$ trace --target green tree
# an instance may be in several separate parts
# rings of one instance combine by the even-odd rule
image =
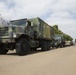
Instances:
[[[54,31],[55,36],[56,35],[63,34],[63,35],[66,41],[67,40],[68,41],[72,41],[74,39],[72,37],[64,33],[60,30],[59,31],[58,25],[53,25],[52,27]]]
[[[55,25],[52,27],[58,30],[58,25]]]
[[[66,34],[64,34],[64,36],[65,40],[70,41],[74,40],[73,39],[72,37]]]

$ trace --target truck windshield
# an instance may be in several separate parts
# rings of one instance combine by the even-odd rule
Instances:
[[[26,25],[26,19],[22,19],[20,20],[14,20],[9,22],[13,25],[20,25],[18,26]]]

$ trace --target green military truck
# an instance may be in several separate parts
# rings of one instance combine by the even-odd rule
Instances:
[[[2,26],[1,24],[0,29],[0,54],[5,54],[9,51],[7,50],[12,50],[16,49],[16,53],[19,55],[23,55],[28,54],[31,49],[36,50],[38,48],[40,48],[45,51],[45,50],[49,50],[50,48],[50,44],[53,38],[53,34],[52,31],[53,33],[51,26],[44,22],[44,21],[37,17],[38,18],[27,19],[23,19],[13,20],[9,22],[12,23],[7,26]]]
[[[63,35],[61,34],[56,34],[58,35],[54,35],[54,40],[52,41],[52,45],[53,49],[55,46],[56,48],[61,47],[65,47],[65,39]]]
[[[74,45],[73,41],[68,40],[70,41],[65,41],[65,46],[70,46]]]

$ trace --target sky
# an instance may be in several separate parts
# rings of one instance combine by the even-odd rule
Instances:
[[[0,0],[0,14],[6,18],[8,20],[18,19],[25,18],[30,18],[39,17],[50,25],[52,26],[54,25],[58,25],[59,29],[63,31],[65,33],[71,36],[75,39],[76,37],[76,0]]]

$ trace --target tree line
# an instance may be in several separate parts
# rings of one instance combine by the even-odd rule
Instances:
[[[52,27],[54,31],[55,36],[56,35],[60,35],[58,34],[62,35],[61,34],[63,35],[65,40],[68,41],[72,41],[73,39],[70,35],[66,34],[60,30],[59,31],[58,25],[53,25]]]

